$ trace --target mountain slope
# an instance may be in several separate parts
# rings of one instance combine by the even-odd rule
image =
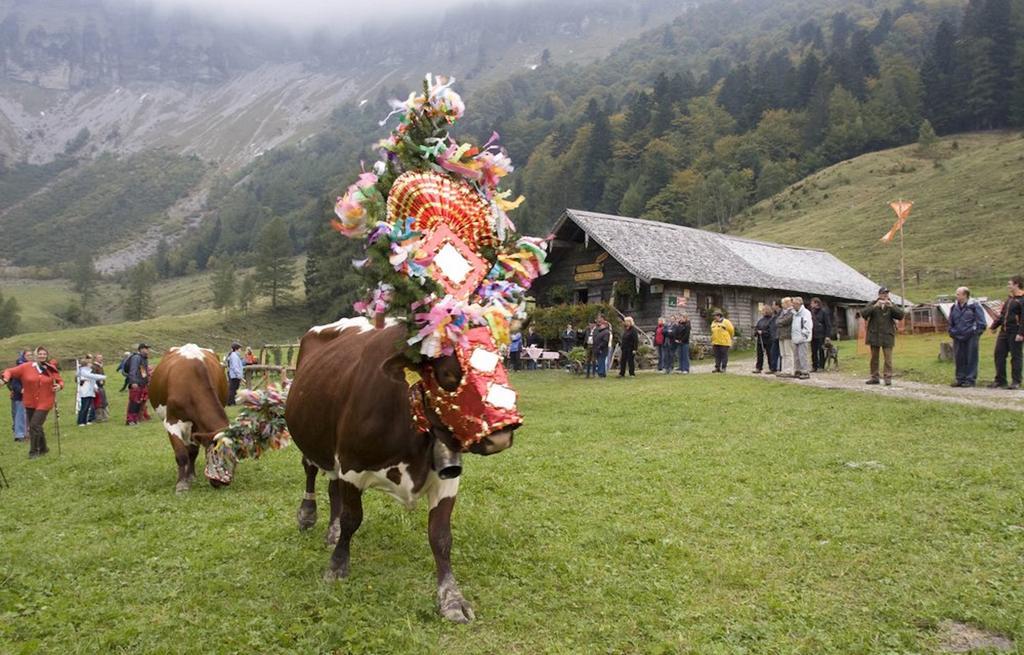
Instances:
[[[348,35],[334,28],[301,38],[274,27],[225,26],[183,12],[162,13],[146,3],[124,3],[102,0],[0,0],[0,161],[49,162],[85,126],[91,135],[85,152],[134,152],[147,147],[170,147],[236,168],[271,148],[301,139],[313,133],[343,100],[359,101],[380,92],[379,85],[406,86],[431,69],[482,82],[539,64],[545,49],[560,61],[582,61],[601,56],[625,40],[682,12],[686,6],[672,0],[571,0],[554,6],[537,1],[512,7],[498,3],[480,4]]]
[[[908,298],[918,302],[930,300],[937,293],[950,294],[960,283],[976,287],[976,293],[1002,295],[1007,276],[1022,273],[1021,248],[1016,234],[1024,216],[1024,135],[1014,132],[960,134],[942,139],[934,149],[934,156],[923,156],[916,145],[867,154],[820,171],[740,214],[734,221],[734,233],[753,238],[826,249],[875,280],[899,288],[899,244],[879,241],[896,220],[888,202],[901,198],[915,202],[906,226],[905,247]]]

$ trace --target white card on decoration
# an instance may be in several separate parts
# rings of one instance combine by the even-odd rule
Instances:
[[[472,269],[472,266],[451,243],[445,243],[433,260],[433,263],[453,282],[460,285],[466,278],[468,274]]]
[[[495,353],[478,346],[473,352],[470,358],[470,365],[475,369],[483,373],[490,374],[494,372],[500,360],[499,356]]]
[[[516,405],[517,396],[515,391],[507,386],[501,384],[493,383],[488,386],[488,392],[484,400],[492,406],[501,409],[510,410],[515,409]]]

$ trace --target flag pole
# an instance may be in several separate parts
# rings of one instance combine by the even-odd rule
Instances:
[[[900,226],[900,264],[901,286],[901,306],[905,311],[907,303],[907,298],[905,290],[905,268],[904,245],[904,239],[905,223]],[[913,321],[912,316],[908,323],[908,332],[912,334],[913,332]]]

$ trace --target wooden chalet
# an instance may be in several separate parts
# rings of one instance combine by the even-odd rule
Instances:
[[[550,247],[551,271],[534,284],[534,294],[541,306],[567,300],[573,303],[611,302],[623,315],[632,315],[641,329],[650,333],[659,318],[689,314],[696,337],[708,337],[707,314],[712,307],[722,308],[743,336],[750,337],[763,305],[785,296],[819,297],[832,311],[840,337],[855,337],[858,329],[856,312],[867,302],[877,297],[878,285],[826,251],[751,240],[672,224],[570,209],[554,225]]]

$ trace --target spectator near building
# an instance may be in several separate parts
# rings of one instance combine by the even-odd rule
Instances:
[[[980,336],[984,333],[986,326],[985,312],[979,303],[971,301],[970,290],[966,287],[961,287],[956,290],[956,301],[949,310],[948,333],[953,340],[956,372],[952,387],[975,387],[978,372]]]
[[[620,371],[618,377],[624,378],[627,370],[630,376],[635,378],[635,356],[639,343],[639,333],[631,317],[624,318],[624,325],[622,334],[620,338]]]
[[[1022,381],[1022,348],[1024,348],[1024,276],[1015,276],[1008,281],[1009,295],[1001,310],[999,318],[992,324],[991,329],[998,332],[994,355],[996,371],[995,380],[988,387],[997,388],[1020,389]],[[1011,362],[1011,384],[1007,384],[1006,360],[1009,355]]]
[[[893,373],[893,363],[892,354],[897,332],[896,321],[903,319],[906,313],[903,309],[892,302],[889,289],[882,286],[878,291],[877,298],[866,306],[860,313],[866,322],[866,341],[871,350],[870,367],[870,378],[865,382],[870,385],[879,385],[879,360],[881,356],[884,361],[882,375],[886,386],[890,386]]]
[[[244,377],[244,363],[240,351],[242,346],[238,341],[231,343],[231,351],[227,358],[227,373],[229,384],[229,388],[227,405],[232,406],[236,404],[236,396],[240,385]]]
[[[728,319],[724,317],[722,311],[715,311],[710,326],[712,347],[715,359],[715,367],[713,372],[718,373],[725,373],[727,368],[728,363],[729,351],[732,345],[735,334],[735,329],[732,323]]]

